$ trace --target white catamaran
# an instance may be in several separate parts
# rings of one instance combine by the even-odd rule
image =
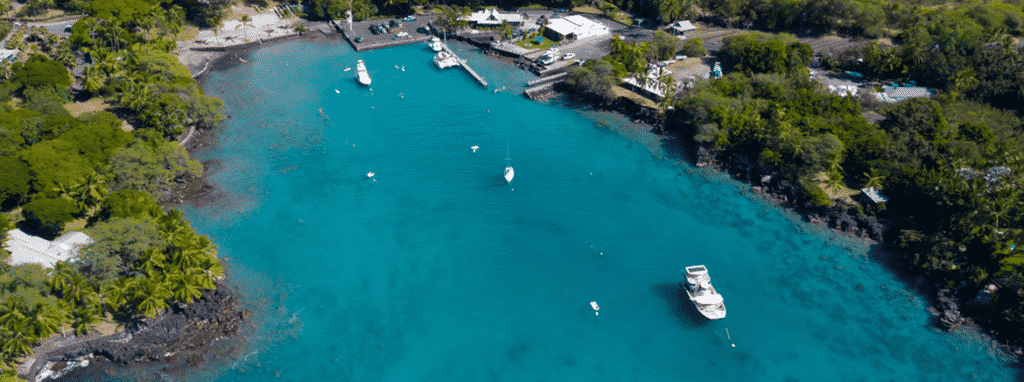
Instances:
[[[364,85],[371,85],[371,79],[368,74],[365,64],[362,60],[357,60],[357,78],[360,83]]]
[[[689,298],[694,304],[698,311],[707,318],[713,320],[724,318],[726,315],[726,310],[723,297],[714,288],[711,284],[709,273],[704,265],[687,266],[684,271],[686,280],[685,283],[681,283],[686,291]]]

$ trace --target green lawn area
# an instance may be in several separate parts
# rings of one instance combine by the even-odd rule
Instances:
[[[615,20],[623,24],[628,25],[633,25],[633,19],[631,15],[627,13],[619,11],[610,16]]]
[[[600,10],[596,8],[587,6],[582,6],[584,7],[577,7],[573,8],[573,12],[593,14],[600,15],[604,13]]]
[[[542,37],[544,41],[540,44],[536,44],[535,39],[538,36],[534,35],[533,37],[527,38],[522,41],[515,43],[519,46],[528,49],[546,49],[555,46],[556,42],[547,38]]]

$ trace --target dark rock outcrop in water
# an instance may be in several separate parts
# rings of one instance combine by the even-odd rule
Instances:
[[[202,296],[191,304],[175,304],[162,314],[154,318],[135,322],[123,331],[115,334],[65,346],[37,356],[29,372],[24,376],[28,380],[33,380],[48,367],[76,360],[88,356],[102,359],[114,364],[129,365],[162,361],[174,362],[185,360],[194,365],[203,361],[206,348],[214,339],[236,335],[247,317],[247,311],[239,309],[237,298],[226,286],[219,285],[217,289],[204,291]]]

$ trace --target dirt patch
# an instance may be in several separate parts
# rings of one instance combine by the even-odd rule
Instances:
[[[95,97],[85,102],[76,102],[63,105],[71,114],[72,116],[77,117],[84,113],[94,111],[103,111],[111,106],[102,99],[98,97]]]

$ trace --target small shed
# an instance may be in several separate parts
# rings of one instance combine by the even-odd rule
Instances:
[[[670,25],[668,29],[669,33],[679,36],[686,36],[691,34],[696,31],[697,28],[688,20],[683,21],[678,21]]]

